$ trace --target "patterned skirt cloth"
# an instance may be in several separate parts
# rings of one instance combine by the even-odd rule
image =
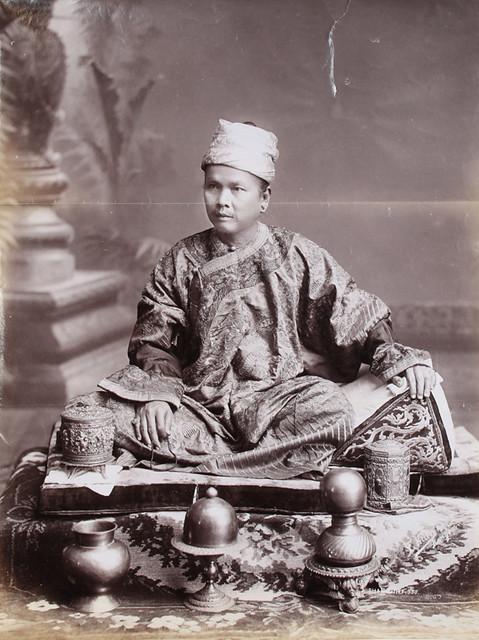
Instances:
[[[138,404],[110,393],[98,392],[75,398],[69,406],[92,404],[110,407],[116,420],[116,444],[119,450],[127,453],[120,460],[126,466],[142,461],[147,467],[162,470],[191,471],[225,476],[263,478],[282,480],[308,474],[323,475],[331,464],[362,467],[365,446],[382,439],[394,439],[407,442],[410,450],[412,472],[437,474],[446,471],[450,466],[454,450],[454,430],[447,402],[439,381],[428,399],[420,400],[410,398],[405,379],[402,386],[383,384],[372,374],[365,374],[352,383],[340,387],[329,381],[307,376],[289,381],[262,403],[251,403],[253,409],[246,419],[253,423],[268,410],[270,423],[256,443],[245,446],[225,433],[224,425],[209,411],[185,395],[180,409],[176,412],[172,433],[159,449],[152,449],[137,439],[133,425]]]

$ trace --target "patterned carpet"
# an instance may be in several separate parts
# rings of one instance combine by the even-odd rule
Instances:
[[[248,543],[246,549],[234,557],[221,557],[219,582],[223,590],[238,600],[230,611],[214,614],[192,613],[181,604],[184,591],[194,591],[201,586],[199,561],[178,553],[171,545],[171,538],[181,530],[184,512],[143,513],[117,516],[117,538],[128,544],[131,554],[131,569],[119,595],[122,605],[113,612],[93,615],[74,612],[65,605],[68,596],[60,562],[62,548],[71,540],[72,520],[37,516],[38,491],[44,474],[45,456],[41,451],[25,457],[14,473],[2,500],[3,520],[0,536],[4,584],[0,606],[0,637],[25,638],[114,637],[197,638],[240,638],[250,635],[256,638],[420,638],[475,637],[479,623],[479,503],[475,499],[445,497],[430,498],[431,506],[426,510],[396,516],[363,512],[359,520],[375,537],[381,568],[376,580],[368,588],[355,614],[340,613],[334,602],[312,592],[305,598],[295,593],[295,578],[312,552],[317,535],[330,521],[329,516],[262,516],[258,514],[239,514],[242,538]]]
[[[2,602],[0,617],[0,634],[2,638],[54,639],[79,637],[84,638],[216,638],[220,639],[253,637],[262,639],[301,638],[353,639],[418,638],[476,638],[479,619],[478,600],[463,602],[413,602],[398,598],[383,600],[370,597],[362,601],[360,611],[355,614],[343,614],[327,603],[285,595],[276,598],[270,603],[241,602],[229,611],[210,615],[191,612],[165,593],[140,606],[125,605],[111,612],[99,614],[86,614],[75,612],[44,598],[8,593]]]

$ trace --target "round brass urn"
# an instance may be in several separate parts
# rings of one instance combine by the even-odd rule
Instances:
[[[75,539],[73,543],[64,548],[62,558],[63,567],[74,593],[70,601],[70,606],[83,612],[94,613],[109,611],[117,607],[119,603],[112,591],[121,581],[128,571],[130,564],[130,556],[129,551],[125,544],[115,539],[114,535],[117,527],[115,523],[109,520],[92,520],[76,523],[72,529]]]
[[[356,471],[349,469],[336,469],[330,471],[325,477],[321,485],[321,490],[323,502],[328,512],[332,514],[332,524],[319,535],[315,548],[315,556],[322,562],[329,564],[345,566],[353,566],[366,563],[372,558],[376,550],[376,546],[372,535],[363,527],[358,524],[356,513],[364,507],[366,500],[366,485],[361,475]]]
[[[305,568],[297,582],[297,591],[304,596],[311,585],[315,584],[320,589],[320,593],[336,600],[341,611],[351,613],[357,610],[362,593],[379,569],[379,562],[375,556],[376,546],[372,535],[357,522],[357,512],[363,509],[366,499],[366,485],[361,475],[356,470],[343,468],[330,470],[321,482],[320,489],[323,504],[332,517],[331,525],[322,531],[317,540],[314,554],[305,561]]]

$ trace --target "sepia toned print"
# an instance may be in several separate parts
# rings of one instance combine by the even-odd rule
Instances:
[[[173,637],[412,637],[472,636],[477,626],[478,310],[477,287],[477,6],[464,1],[251,0],[139,0],[1,0],[0,5],[0,248],[2,255],[2,384],[0,444],[2,591],[0,631],[20,637],[118,636]],[[236,512],[243,548],[221,554],[214,568],[205,555],[184,553],[172,543],[183,538],[186,513],[213,488]],[[103,599],[76,587],[61,559],[75,541],[74,524],[81,531],[100,531],[102,542],[129,549],[130,567]],[[341,511],[375,443],[407,444],[410,476],[405,465],[376,459],[354,516]],[[319,541],[329,526],[348,538],[354,561],[324,559]],[[208,582],[208,573],[223,596],[224,610],[191,610],[183,605]],[[324,474],[338,468],[352,474],[343,500],[326,501]],[[375,543],[367,562],[355,547],[363,535]],[[305,594],[308,565],[319,578]],[[93,598],[95,610],[80,609],[83,597]],[[358,592],[354,575],[369,575]]]

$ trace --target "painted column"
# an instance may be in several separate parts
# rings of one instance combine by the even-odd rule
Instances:
[[[5,331],[3,403],[18,405],[38,404],[51,405],[61,404],[74,395],[94,390],[97,380],[125,363],[127,338],[133,323],[133,313],[118,303],[118,294],[124,283],[124,276],[115,271],[77,271],[70,245],[74,235],[73,228],[59,217],[53,207],[69,182],[59,166],[59,157],[49,149],[48,142],[62,93],[66,74],[64,47],[58,35],[48,29],[54,0],[19,1],[5,0],[0,3],[0,87],[1,143],[8,170],[10,192],[0,205],[3,218],[12,221],[11,233],[14,243],[7,255],[3,298]]]

